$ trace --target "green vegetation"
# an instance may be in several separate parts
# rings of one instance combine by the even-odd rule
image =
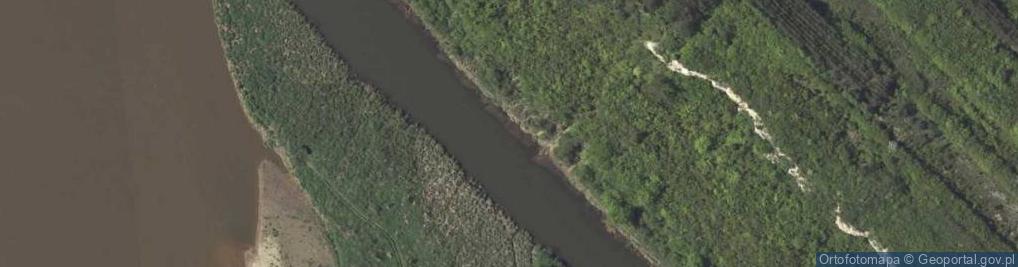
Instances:
[[[901,97],[881,115],[889,119],[901,141],[914,150],[917,158],[928,162],[929,168],[940,173],[945,184],[953,189],[988,226],[996,231],[1013,248],[1018,228],[1018,211],[1011,200],[1017,196],[1015,164],[1016,144],[1012,134],[1015,113],[1008,109],[1008,103],[1017,103],[1011,73],[1015,66],[1013,35],[1014,22],[1007,20],[999,5],[991,1],[947,2],[934,7],[925,3],[879,2],[874,5],[855,5],[833,6],[838,15],[850,18],[860,10],[883,11],[883,17],[859,17],[860,33],[874,41],[875,60],[889,66],[887,75],[900,83]]]
[[[554,148],[552,154],[571,174],[571,180],[621,229],[662,265],[808,265],[817,250],[871,250],[864,239],[845,235],[834,225],[835,207],[841,206],[842,218],[892,250],[1014,250],[1018,229],[1018,170],[1018,123],[1016,82],[1015,3],[987,1],[730,1],[696,0],[598,1],[406,0],[448,53],[474,77],[486,96],[523,124],[536,138]],[[802,167],[813,190],[802,193],[785,169],[766,160],[771,146],[753,134],[751,122],[725,96],[701,80],[671,73],[642,46],[647,40],[660,42],[665,56],[732,86],[763,118],[778,146]]]
[[[385,105],[382,98],[370,87],[350,77],[346,68],[293,7],[286,0],[216,0],[214,5],[228,61],[246,111],[255,125],[261,130],[268,146],[278,148],[292,173],[298,178],[323,217],[340,266],[485,266],[526,265],[553,266],[558,264],[548,252],[534,244],[529,236],[496,210],[469,182],[454,162],[433,139],[407,121],[401,113]]]

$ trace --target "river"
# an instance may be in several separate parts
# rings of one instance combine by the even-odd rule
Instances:
[[[2,87],[0,97],[0,145],[5,151],[0,157],[0,266],[241,266],[241,252],[253,243],[255,225],[258,163],[267,156],[259,138],[246,121],[227,72],[209,1],[107,0],[81,1],[45,0],[14,0],[0,2],[0,30],[5,36],[0,48]]]
[[[478,181],[490,198],[539,242],[550,247],[571,266],[642,266],[647,264],[627,247],[626,243],[610,234],[602,223],[602,217],[565,179],[536,161],[537,149],[512,133],[518,131],[485,103],[477,92],[467,86],[453,65],[447,62],[425,30],[408,18],[394,5],[382,0],[295,0],[296,4],[349,66],[358,78],[376,87],[397,107],[408,113],[412,121],[420,124],[446,148],[465,170],[467,175]]]

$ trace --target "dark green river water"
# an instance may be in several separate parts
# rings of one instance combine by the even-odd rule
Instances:
[[[376,87],[397,107],[408,113],[413,121],[420,124],[458,160],[468,175],[479,182],[485,192],[515,221],[534,236],[537,241],[550,247],[569,264],[575,266],[645,266],[645,262],[627,247],[626,242],[610,234],[603,225],[601,215],[561,176],[548,169],[535,160],[537,153],[534,147],[512,133],[519,131],[513,125],[508,124],[483,101],[481,97],[460,78],[454,66],[446,61],[424,29],[405,16],[394,4],[380,0],[295,0],[296,4],[360,79]]]

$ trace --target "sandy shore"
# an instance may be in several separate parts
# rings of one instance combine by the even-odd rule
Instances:
[[[307,194],[300,186],[297,179],[272,162],[265,160],[259,166],[259,216],[256,245],[246,253],[246,266],[254,267],[301,266],[335,266],[336,262],[328,241],[321,218],[315,210]]]

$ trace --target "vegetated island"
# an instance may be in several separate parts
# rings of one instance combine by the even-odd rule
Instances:
[[[572,181],[643,253],[660,265],[810,265],[816,251],[842,250],[939,251],[1014,250],[1018,232],[1018,116],[1013,107],[1017,102],[1018,1],[792,1],[649,0],[645,1],[475,1],[405,0],[457,65],[480,86],[482,92],[526,129],[553,156]]]
[[[229,66],[247,115],[262,135],[267,145],[276,148],[290,173],[297,178],[321,217],[328,242],[339,266],[552,266],[560,264],[483,197],[441,147],[418,127],[408,122],[403,114],[386,104],[374,89],[350,76],[347,68],[288,1],[282,0],[217,0],[213,3]]]

